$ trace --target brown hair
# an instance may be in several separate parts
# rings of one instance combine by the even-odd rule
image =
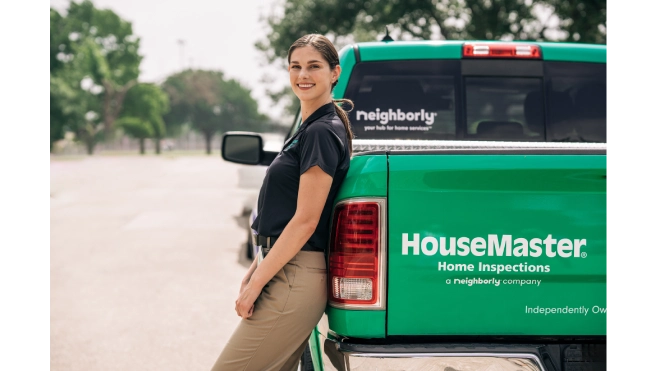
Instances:
[[[331,70],[333,70],[339,63],[339,55],[335,48],[329,39],[322,35],[318,34],[307,34],[294,42],[289,49],[288,54],[288,63],[290,63],[291,53],[297,48],[308,46],[311,46],[319,52],[328,63]],[[353,134],[348,117],[347,112],[349,112],[353,109],[354,105],[352,101],[348,99],[333,99],[336,111],[346,130],[349,150],[349,152],[352,156],[352,144]],[[346,102],[350,107],[347,111],[341,106]],[[337,79],[331,86],[331,93],[338,81]]]

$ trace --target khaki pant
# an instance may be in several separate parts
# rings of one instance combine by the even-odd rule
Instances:
[[[322,317],[327,301],[327,291],[325,258],[323,252],[299,251],[265,286],[255,303],[253,315],[247,319],[242,319],[211,371],[241,371],[296,370],[312,330]]]

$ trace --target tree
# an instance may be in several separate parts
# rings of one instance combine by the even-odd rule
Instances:
[[[137,117],[128,116],[119,118],[117,121],[118,126],[124,129],[127,134],[139,140],[139,151],[142,156],[145,152],[145,139],[153,137],[154,133],[153,129],[150,123],[144,120]]]
[[[121,117],[117,120],[118,125],[124,129],[127,134],[140,140],[140,154],[145,153],[145,139],[149,138],[153,138],[155,142],[155,149],[157,154],[161,154],[161,140],[166,134],[166,128],[163,119],[163,115],[169,111],[169,98],[163,90],[155,84],[147,83],[140,83],[130,89],[127,93]]]
[[[218,132],[224,132],[230,130],[262,130],[266,125],[266,117],[258,112],[257,102],[250,96],[250,91],[234,80],[224,78],[223,73],[218,71],[198,70],[186,70],[168,77],[162,85],[165,92],[169,95],[171,108],[169,113],[163,117],[168,129],[178,127],[184,124],[189,124],[206,138],[206,154],[211,154],[211,142],[214,135]]]
[[[92,154],[95,146],[103,137],[103,125],[100,121],[100,101],[97,96],[99,92],[89,78],[85,77],[85,61],[90,58],[88,49],[81,47],[75,55],[69,58],[58,56],[64,62],[51,71],[50,78],[50,101],[51,151],[53,142],[62,138],[65,131],[71,131],[75,133],[77,138],[86,144],[87,154]]]
[[[83,110],[84,109],[77,98],[77,92],[73,89],[60,77],[51,76],[50,77],[50,151],[52,151],[54,142],[64,138],[65,131],[75,131],[71,128],[76,128],[78,122],[82,122],[84,117]]]
[[[549,5],[554,9],[554,14],[558,17],[560,26],[565,30],[567,35],[564,41],[573,42],[580,42],[606,44],[606,0],[589,1],[559,0],[551,0],[546,2]]]
[[[277,63],[281,68],[286,65],[287,52],[291,44],[304,34],[315,33],[323,34],[331,38],[338,48],[346,43],[380,40],[388,26],[394,39],[501,40],[572,41],[592,43],[606,43],[606,0],[600,0],[398,0],[394,1],[378,0],[334,0],[326,1],[304,0],[285,0],[281,9],[275,10],[264,19],[269,29],[267,36],[255,45],[261,50],[269,63]],[[286,102],[297,103],[288,91],[270,91],[269,95],[276,102],[287,96]]]
[[[74,88],[70,86],[70,76],[65,76],[67,75],[65,59],[61,57],[61,50],[70,49],[70,44],[64,18],[55,10],[51,8],[50,11],[50,150],[52,151],[54,142],[64,138],[65,131],[74,131],[74,123],[82,121],[83,117],[81,110],[75,99],[77,93]]]
[[[51,73],[51,142],[61,138],[66,130],[75,132],[78,138],[84,141],[91,154],[95,145],[105,134],[112,134],[115,119],[119,117],[125,95],[130,88],[136,84],[139,73],[139,67],[142,57],[138,54],[139,38],[133,35],[131,23],[123,20],[111,10],[96,9],[91,1],[86,0],[79,3],[71,2],[64,17],[51,7],[50,63]],[[72,102],[77,109],[67,109]]]

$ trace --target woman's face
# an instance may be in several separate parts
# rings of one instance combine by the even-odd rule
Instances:
[[[338,79],[341,70],[339,65],[331,70],[329,64],[315,48],[310,46],[297,48],[291,53],[289,69],[290,82],[292,89],[296,95],[301,101],[328,100],[331,96],[332,83]]]

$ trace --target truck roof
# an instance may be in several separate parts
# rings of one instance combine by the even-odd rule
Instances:
[[[462,44],[469,43],[505,43],[538,45],[541,49],[544,61],[558,61],[581,62],[606,63],[606,45],[600,44],[569,43],[553,42],[513,41],[465,40],[449,41],[421,40],[423,41],[398,41],[376,42],[366,42],[351,44],[343,49],[341,53],[354,53],[357,61],[359,53],[359,61],[405,60],[418,59],[462,59]]]

